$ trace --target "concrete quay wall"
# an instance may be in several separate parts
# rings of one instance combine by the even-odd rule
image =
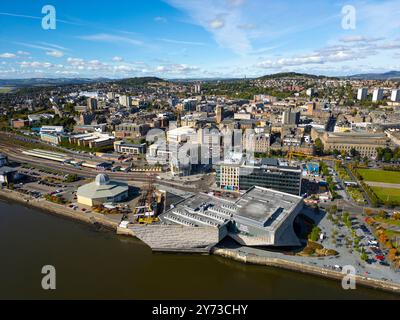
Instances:
[[[21,203],[27,206],[36,208],[47,211],[47,212],[61,216],[80,221],[85,223],[94,224],[98,223],[105,227],[113,230],[117,230],[118,223],[110,220],[98,214],[92,213],[86,213],[78,211],[68,208],[63,205],[56,204],[45,200],[38,200],[21,194],[15,191],[3,189],[0,192],[0,197]]]
[[[259,265],[273,267],[282,268],[288,270],[309,274],[341,281],[343,278],[343,273],[322,268],[277,258],[273,258],[241,253],[234,250],[222,248],[213,248],[211,251],[212,254],[237,261],[242,263]],[[400,284],[360,276],[356,276],[356,283],[365,286],[390,292],[399,293],[400,295]]]

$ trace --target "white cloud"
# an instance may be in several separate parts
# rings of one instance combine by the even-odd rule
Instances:
[[[161,41],[174,44],[183,45],[203,46],[205,45],[205,43],[199,42],[186,41],[178,40],[163,38],[159,40]]]
[[[25,51],[20,51],[22,50],[16,52],[18,53],[16,54],[21,55],[30,55],[30,53]]]
[[[118,56],[114,56],[112,59],[112,61],[117,62],[122,62],[124,59],[123,58]]]
[[[373,51],[358,50],[354,50],[350,47],[340,46],[329,46],[315,51],[308,54],[294,56],[287,58],[283,58],[275,60],[269,59],[257,64],[257,67],[265,69],[280,69],[286,67],[294,67],[308,65],[320,65],[329,63],[351,61],[357,60],[365,58],[366,54],[374,54]]]
[[[247,21],[243,21],[242,11],[240,6],[245,2],[242,0],[163,0],[165,1],[174,7],[183,11],[189,16],[190,22],[200,26],[212,34],[216,42],[222,47],[227,48],[240,55],[245,55],[251,51],[252,47],[246,30],[237,26],[247,24]]]
[[[68,58],[67,61],[70,65],[75,66],[83,66],[85,63],[83,59],[77,58]]]
[[[346,43],[358,43],[363,42],[367,43],[376,42],[385,39],[382,37],[374,37],[356,36],[346,36],[348,37],[344,37],[339,41]]]
[[[12,58],[16,58],[16,54],[12,53],[2,53],[4,54],[0,54],[0,58],[4,58],[8,59]]]
[[[154,19],[154,21],[159,22],[166,23],[167,21],[168,20],[164,17],[160,16],[156,16]]]
[[[210,22],[209,26],[213,29],[222,29],[220,28],[224,27],[225,23],[222,19],[215,19],[211,21]]]
[[[180,75],[185,74],[189,74],[200,70],[201,69],[195,66],[190,66],[186,64],[169,64],[171,65],[167,65],[157,66],[155,70],[160,73],[163,74],[178,74]]]
[[[144,45],[142,41],[130,38],[117,35],[110,34],[104,33],[100,33],[102,34],[96,34],[84,36],[80,36],[79,38],[83,40],[91,41],[104,42],[115,43],[113,44],[125,43],[137,46],[139,46]]]
[[[29,61],[23,61],[19,63],[22,68],[50,68],[55,66],[51,63],[47,62]],[[60,67],[59,65],[56,67]]]
[[[40,44],[45,45],[43,46],[49,47],[62,51],[67,51],[68,49],[64,47],[59,45],[46,42],[37,42]]]
[[[249,23],[247,24],[242,24],[238,25],[239,30],[240,29],[247,30],[253,30],[257,28],[258,27],[254,24]]]
[[[234,7],[238,7],[244,4],[246,0],[227,0],[227,1],[229,5]]]
[[[46,55],[57,58],[60,58],[64,56],[64,53],[62,51],[54,50],[52,51],[48,51],[47,50]]]

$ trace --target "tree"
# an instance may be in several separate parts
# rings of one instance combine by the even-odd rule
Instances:
[[[359,152],[354,148],[353,147],[350,151],[350,156],[353,157],[353,158],[358,156],[359,154]]]
[[[362,248],[361,251],[361,258],[363,261],[367,261],[368,259],[368,255],[366,253],[364,248]]]
[[[316,226],[314,226],[310,234],[309,239],[310,240],[316,242],[314,241],[318,241],[321,231],[321,229]]]
[[[314,145],[315,145],[316,154],[319,155],[324,155],[324,146],[321,139],[319,138],[318,137],[315,141]]]

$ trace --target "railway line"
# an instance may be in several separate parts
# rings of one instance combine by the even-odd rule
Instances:
[[[26,150],[20,147],[16,147],[11,141],[4,141],[4,139],[0,139],[0,152],[7,154],[9,159],[18,163],[31,165],[38,168],[56,171],[58,171],[66,175],[69,174],[76,174],[86,179],[94,178],[101,172],[98,170],[87,168],[79,168],[55,162],[50,160],[40,159],[23,154],[22,152]],[[133,172],[127,173],[120,173],[107,171],[107,175],[116,180],[129,182],[132,184],[142,185],[147,183],[154,177],[154,173],[137,173]],[[159,184],[179,189],[188,192],[194,192],[196,189],[192,187],[190,188],[165,181],[159,181]]]

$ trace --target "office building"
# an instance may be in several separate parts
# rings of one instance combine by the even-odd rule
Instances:
[[[115,142],[114,143],[114,150],[119,153],[129,155],[136,155],[145,154],[146,152],[146,145],[145,143],[141,144],[131,144],[124,141],[117,141]]]
[[[43,134],[62,134],[64,133],[64,129],[63,126],[42,126],[40,129],[40,133]]]
[[[373,96],[372,101],[374,102],[378,102],[383,100],[384,94],[384,90],[382,89],[375,89],[373,93]]]
[[[219,104],[216,108],[216,122],[217,124],[221,124],[224,119],[224,108],[220,105]]]
[[[324,145],[325,151],[332,151],[336,150],[350,155],[351,150],[354,149],[359,153],[361,157],[375,158],[377,155],[377,148],[384,148],[388,147],[389,140],[385,134],[378,133],[352,132],[343,132],[327,133],[327,132],[322,135],[321,139]]]
[[[244,150],[251,151],[257,153],[262,153],[267,154],[270,152],[271,140],[271,134],[267,133],[245,132],[243,136],[243,141],[242,145]]]
[[[290,108],[289,110],[285,110],[283,113],[282,120],[282,124],[285,125],[296,125],[300,123],[300,112],[296,112],[294,111]]]
[[[42,133],[40,137],[41,137],[41,141],[42,141],[49,144],[55,145],[59,145],[61,141],[61,136],[54,134],[52,134]]]
[[[87,110],[91,112],[93,112],[97,110],[98,103],[96,98],[88,98],[87,101]]]
[[[315,89],[311,88],[310,88],[308,89],[307,89],[306,93],[309,98],[312,98],[313,97],[315,93]]]
[[[398,89],[396,89],[392,91],[391,100],[393,102],[400,102],[400,90]]]
[[[103,148],[113,146],[114,140],[115,142],[115,137],[111,135],[104,133],[95,132],[91,133],[74,135],[69,137],[69,143],[78,145],[79,146],[83,147],[87,147],[91,149],[98,148]]]
[[[122,106],[126,107],[130,107],[132,104],[132,97],[130,96],[125,95],[121,95],[119,98],[119,102]]]
[[[194,93],[199,94],[201,93],[201,85],[199,84],[195,84],[194,87]]]
[[[360,88],[359,90],[358,88],[357,98],[359,101],[366,100],[368,96],[368,88]]]
[[[124,124],[117,125],[115,128],[115,137],[119,139],[123,139],[127,138],[134,139],[145,137],[148,132],[149,132],[150,128],[151,127],[147,124],[122,123]]]
[[[299,195],[301,191],[301,169],[297,167],[291,167],[280,164],[278,160],[274,159],[264,159],[251,162],[246,160],[239,155],[237,156],[234,155],[216,165],[216,183],[219,188],[232,191],[239,191],[248,190],[255,186],[267,188],[295,195]]]

